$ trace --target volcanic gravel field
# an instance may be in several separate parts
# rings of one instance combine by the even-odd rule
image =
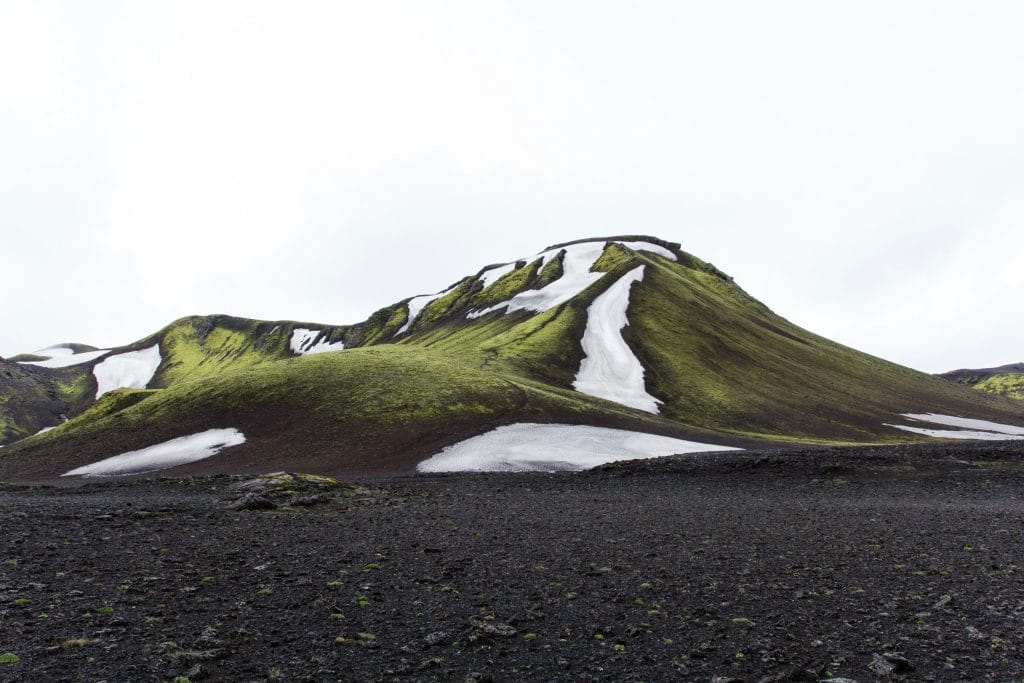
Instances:
[[[222,477],[0,487],[0,681],[347,680],[458,681],[636,680],[655,681],[1024,680],[1024,442],[726,453],[617,464],[586,473],[417,476],[330,486],[328,482],[292,477]]]

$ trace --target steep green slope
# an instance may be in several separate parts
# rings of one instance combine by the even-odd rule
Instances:
[[[237,428],[247,436],[247,443],[175,472],[271,471],[287,468],[330,474],[412,471],[416,463],[452,442],[503,424],[519,421],[557,421],[615,426],[716,442],[716,435],[579,394],[548,387],[512,375],[476,369],[432,350],[388,345],[270,362],[154,391],[117,391],[104,397],[84,414],[47,433],[20,442],[0,452],[0,477],[47,478],[108,456],[212,428]],[[752,442],[727,440],[744,446]]]
[[[644,280],[632,286],[625,339],[644,366],[648,391],[664,402],[660,414],[671,419],[724,432],[765,439],[822,443],[908,441],[909,434],[884,426],[904,413],[935,412],[1019,423],[1024,417],[1017,405],[978,394],[821,338],[784,320],[748,294],[714,266],[661,241],[642,238],[663,246],[671,246],[678,260],[672,261],[651,252],[609,244],[593,269],[608,273],[578,297],[543,314],[495,312],[471,321],[465,315],[474,308],[472,299],[417,327],[401,342],[439,349],[482,368],[497,368],[570,389],[583,356],[579,341],[586,325],[588,305],[618,279],[638,265],[646,266]],[[525,262],[505,280],[536,266]]]
[[[1015,399],[1024,399],[1024,363],[1017,363],[995,368],[979,369],[965,369],[952,371],[938,376],[945,379],[968,386],[983,392]]]
[[[287,321],[262,321],[222,315],[187,317],[176,321],[150,337],[133,344],[130,348],[144,348],[155,343],[160,345],[162,362],[149,385],[150,388],[165,388],[181,382],[216,376],[226,372],[250,368],[260,364],[294,356],[290,346],[293,333],[300,329],[323,331],[325,339],[333,342],[342,338],[346,328]]]

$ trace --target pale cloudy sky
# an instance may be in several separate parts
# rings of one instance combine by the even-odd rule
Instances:
[[[674,241],[733,275],[748,291],[797,324],[852,346],[929,372],[1024,360],[1024,3],[1014,1],[754,2],[451,2],[193,2],[0,0],[0,356],[65,341],[115,346],[133,341],[186,314],[220,312],[260,318],[352,323],[405,296],[437,290],[486,264],[526,256],[552,243],[592,235],[647,232]]]

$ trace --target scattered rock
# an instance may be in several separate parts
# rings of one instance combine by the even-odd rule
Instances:
[[[469,623],[475,628],[487,635],[498,637],[506,638],[515,636],[517,632],[515,628],[507,624],[488,618],[474,616],[469,619]]]
[[[266,497],[255,493],[249,493],[229,504],[227,509],[235,511],[256,510],[269,510],[277,508],[277,504]]]
[[[887,653],[879,654],[875,653],[868,668],[874,673],[880,676],[888,676],[894,674],[907,672],[913,670],[909,660],[897,654],[891,653]]]
[[[447,631],[436,631],[426,635],[423,639],[428,645],[433,646],[445,641],[450,637]]]

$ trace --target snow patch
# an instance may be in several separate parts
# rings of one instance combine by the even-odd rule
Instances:
[[[407,332],[423,310],[428,305],[433,301],[447,295],[457,288],[458,284],[446,290],[430,295],[423,295],[414,297],[407,302],[407,322],[392,336],[397,337]]]
[[[573,383],[574,389],[579,392],[619,403],[634,408],[657,414],[660,401],[646,392],[644,380],[644,368],[627,344],[620,331],[628,325],[627,312],[632,284],[643,279],[645,267],[641,265],[627,273],[593,301],[588,308],[587,323],[581,344],[585,355]]]
[[[892,427],[904,431],[923,435],[935,438],[960,439],[967,440],[991,440],[995,441],[1016,440],[1024,439],[1024,436],[1015,436],[985,431],[951,430],[933,429],[885,423],[885,426]]]
[[[603,252],[605,244],[601,241],[565,246],[566,253],[563,260],[563,275],[559,279],[540,289],[523,291],[506,301],[487,308],[469,312],[466,318],[473,319],[504,308],[506,314],[519,310],[529,310],[535,312],[544,312],[571,299],[602,278],[606,274],[601,272],[591,272],[591,268]],[[540,256],[556,255],[560,249],[545,252]]]
[[[635,251],[649,251],[657,254],[671,261],[678,261],[677,256],[667,248],[649,242],[641,241],[633,241],[629,242],[619,241],[617,243]]]
[[[501,427],[450,446],[418,465],[419,472],[446,472],[469,471],[492,472],[584,470],[614,461],[665,456],[678,454],[733,450],[739,449],[626,430],[577,425],[518,423]]]
[[[293,330],[290,342],[290,348],[292,352],[298,355],[311,355],[326,352],[344,350],[344,342],[340,341],[332,343],[328,342],[326,338],[326,333],[321,330],[312,330],[301,328],[297,328]],[[322,337],[321,341],[316,341]]]
[[[962,428],[947,430],[904,425],[888,424],[884,425],[909,432],[937,438],[976,440],[1017,440],[1024,439],[1024,427],[1016,426],[976,419],[930,413],[917,414],[909,413],[901,416],[913,421]]]
[[[121,388],[144,389],[152,379],[162,360],[159,345],[155,345],[142,350],[117,354],[109,357],[94,367],[93,371],[97,384],[97,399],[106,393]]]
[[[46,360],[38,361],[23,361],[18,363],[47,368],[61,368],[84,364],[100,358],[109,353],[109,349],[76,353],[67,347],[59,346],[54,346],[34,352],[30,355],[46,357]]]
[[[602,241],[573,244],[539,253],[544,266],[562,250],[566,252],[563,261],[563,275],[557,280],[538,290],[527,290],[515,295],[509,300],[486,308],[468,312],[467,318],[474,319],[504,308],[506,314],[521,310],[526,310],[539,313],[549,310],[577,296],[604,276],[604,272],[591,272],[592,268],[603,252],[607,243]],[[677,258],[669,249],[648,242],[638,241],[628,242],[612,240],[612,243],[620,244],[636,251],[650,251],[676,262]],[[509,272],[516,264],[509,264],[504,272]]]
[[[483,290],[489,287],[502,277],[514,270],[517,262],[513,262],[491,268],[482,272],[478,279],[483,283]]]
[[[177,438],[138,450],[118,455],[69,471],[61,476],[123,476],[156,471],[194,462],[211,457],[226,448],[239,445],[246,441],[244,434],[233,428],[226,429],[213,429],[193,435]]]
[[[943,415],[931,413],[923,414],[904,414],[903,417],[916,421],[955,427],[993,432],[1011,435],[1024,436],[1024,427],[1003,424],[983,420]]]

